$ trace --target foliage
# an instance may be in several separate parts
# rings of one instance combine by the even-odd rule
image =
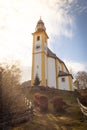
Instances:
[[[16,63],[14,63],[10,65],[9,65],[6,63],[2,64],[0,64],[0,100],[1,98],[0,102],[1,106],[0,114],[1,112],[6,113],[11,112],[13,108],[13,103],[15,103],[15,100],[19,94],[20,78],[21,75],[20,74],[21,71],[20,70]]]
[[[78,89],[83,89],[87,88],[87,72],[83,71],[79,71],[77,74],[76,79],[74,83],[75,87]]]
[[[48,110],[48,100],[47,96],[43,95],[40,93],[36,93],[34,96],[35,99],[34,100],[35,106],[38,106],[40,110],[40,111],[45,112]]]
[[[38,86],[40,83],[40,81],[37,73],[36,75],[34,83],[34,86]]]
[[[66,104],[61,97],[56,96],[52,98],[54,99],[51,100],[51,102],[53,105],[54,109],[56,112],[60,112],[64,110],[64,107]]]

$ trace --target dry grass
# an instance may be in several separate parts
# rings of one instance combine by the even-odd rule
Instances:
[[[80,112],[79,106],[78,106],[75,95],[73,95],[75,94],[70,92],[64,91],[53,90],[45,91],[40,90],[36,89],[26,88],[22,90],[24,91],[23,92],[26,96],[26,97],[32,101],[33,101],[34,95],[37,92],[39,92],[46,95],[48,97],[49,101],[49,105],[48,108],[49,106],[49,111],[46,113],[42,113],[36,109],[34,118],[32,122],[28,122],[20,125],[20,126],[10,129],[13,130],[86,130],[87,128],[87,121],[81,122],[80,117],[81,117]],[[63,99],[68,105],[64,112],[60,113],[58,113],[54,112],[54,110],[52,104],[51,105],[50,100],[55,96],[61,96]]]

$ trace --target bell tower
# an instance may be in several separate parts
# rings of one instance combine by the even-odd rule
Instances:
[[[47,44],[48,36],[46,32],[46,29],[44,23],[41,19],[40,17],[40,19],[37,23],[35,30],[35,31],[36,32],[32,33],[33,37],[32,50],[32,68],[31,81],[31,85],[33,86],[36,75],[38,75],[40,81],[40,85],[42,86],[46,86],[47,84],[47,49],[48,45]]]

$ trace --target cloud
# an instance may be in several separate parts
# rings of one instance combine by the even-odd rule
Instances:
[[[45,23],[46,29],[47,27],[47,32],[50,38],[50,42],[52,39],[51,37],[58,36],[63,36],[68,38],[72,38],[74,34],[73,32],[74,26],[75,28],[74,16],[71,9],[75,6],[75,7],[79,12],[79,10],[83,11],[86,10],[86,6],[82,6],[78,4],[78,0],[0,0],[0,61],[3,61],[3,59],[8,59],[19,60],[22,65],[25,66],[31,66],[32,54],[32,37],[31,33],[35,31],[35,27],[38,20],[41,15],[42,17],[42,18]]]
[[[49,28],[49,34],[60,36],[64,36],[70,38],[72,38],[73,34],[74,23],[74,19],[73,16],[68,13],[69,12],[71,8],[70,3],[73,3],[73,1],[69,1],[69,2],[66,0],[63,1],[57,0],[52,1],[54,0],[47,0],[49,1],[45,0],[46,1],[42,0],[41,3],[42,4],[44,5],[45,9],[45,13],[48,18],[47,19],[47,24],[49,21],[49,25],[48,23],[47,28]]]
[[[55,35],[60,36],[64,36],[68,38],[72,38],[74,34],[75,28],[76,28],[75,26],[76,14],[80,14],[85,11],[87,11],[87,1],[85,0],[83,0],[83,2],[80,0],[40,0],[42,1],[38,0],[44,5],[46,6],[44,7],[48,10],[44,10],[48,13],[45,14],[48,15],[49,20],[48,18],[49,25],[48,26],[49,30],[49,34],[51,33],[52,35],[51,36]]]
[[[85,0],[81,1],[83,0],[77,0],[76,4],[71,7],[74,8],[73,13],[81,14],[83,12],[87,12],[87,1]]]
[[[58,0],[59,4],[57,6],[57,0],[52,1],[52,0],[31,0],[33,1],[27,0],[2,0],[4,1],[0,1],[0,42],[0,55],[3,57],[0,57],[0,59],[7,58],[5,57],[13,56],[14,59],[18,59],[23,64],[28,64],[27,61],[28,58],[29,60],[29,64],[31,64],[31,54],[32,42],[32,38],[31,33],[34,32],[35,27],[38,20],[41,14],[43,20],[48,24],[46,26],[49,36],[55,35],[59,36],[60,35],[64,35],[67,37],[72,37],[72,29],[67,29],[67,26],[73,26],[73,21],[65,12],[65,16],[64,13],[64,9],[61,8],[62,3],[64,7],[64,4]],[[55,7],[56,4],[56,9]]]
[[[65,63],[67,67],[71,72],[72,70],[72,74],[75,74],[79,71],[87,71],[87,63],[82,63],[71,61],[64,60]]]

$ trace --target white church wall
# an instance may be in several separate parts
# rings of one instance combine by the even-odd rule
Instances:
[[[34,57],[34,79],[36,75],[37,74],[38,74],[40,81],[42,77],[41,76],[41,53],[37,53],[39,54],[35,54]]]
[[[50,57],[48,57],[48,85],[49,87],[53,87],[56,88],[56,74],[55,63],[55,59]]]
[[[63,77],[59,77],[58,80],[59,89],[64,90],[70,90],[69,87],[69,81],[68,76],[61,76]],[[65,81],[62,81],[62,78],[65,78]]]

